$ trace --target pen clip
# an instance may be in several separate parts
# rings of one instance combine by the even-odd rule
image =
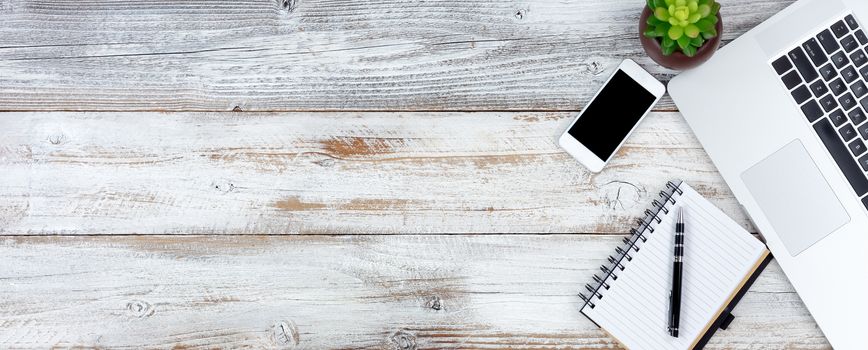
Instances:
[[[667,313],[667,317],[668,317],[666,330],[671,336],[672,332],[672,298],[673,294],[672,290],[670,290],[669,297],[669,304]]]

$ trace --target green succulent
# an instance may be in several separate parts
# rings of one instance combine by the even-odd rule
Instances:
[[[642,35],[660,40],[663,54],[667,56],[679,50],[689,57],[694,56],[699,48],[708,40],[717,36],[716,25],[719,20],[718,15],[720,5],[714,0],[646,0],[649,7],[654,13],[647,20],[648,27]]]

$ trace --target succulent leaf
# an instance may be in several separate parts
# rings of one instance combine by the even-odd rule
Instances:
[[[662,46],[662,50],[665,56],[667,56],[674,52],[677,48],[677,45],[675,41],[674,41],[667,36],[663,38]]]
[[[695,25],[693,24],[688,24],[684,29],[684,34],[691,39],[699,36],[700,32],[699,28]]]
[[[705,18],[695,22],[695,24],[699,29],[701,32],[705,33],[709,33],[715,30],[715,24],[710,21],[709,19]]]
[[[715,27],[713,27],[708,31],[703,33],[707,35],[706,39],[708,39],[717,36],[718,34]]]
[[[678,45],[682,50],[683,53],[690,45],[690,38],[686,36],[680,36],[676,41]]]
[[[677,40],[683,36],[683,27],[675,25],[674,25],[669,29],[668,33],[668,37],[673,40]]]
[[[675,50],[675,46],[670,46],[672,47],[663,47],[662,49],[662,53],[666,56],[668,56],[672,54]]]
[[[667,21],[670,19],[670,15],[668,11],[666,9],[662,8],[657,8],[654,13],[654,17],[662,21]]]
[[[667,36],[663,38],[662,42],[662,46],[665,47],[673,47],[676,45],[675,41],[674,41]]]
[[[702,5],[698,7],[698,11],[697,11],[701,17],[708,17],[711,13],[712,8],[708,5]]]
[[[696,53],[697,52],[697,48],[692,46],[688,46],[688,47],[682,49],[682,51],[685,55],[689,57],[693,57]]]

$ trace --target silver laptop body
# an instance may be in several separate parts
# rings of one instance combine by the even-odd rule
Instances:
[[[868,150],[868,58],[868,37],[868,0],[800,0],[723,48],[710,60],[698,68],[682,73],[669,83],[669,93],[729,186],[766,240],[776,259],[831,344],[838,349],[860,349],[868,346]]]

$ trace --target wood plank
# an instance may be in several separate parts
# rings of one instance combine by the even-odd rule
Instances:
[[[28,112],[0,114],[0,234],[137,234],[432,233],[542,232],[551,233],[625,233],[668,180],[679,178],[688,182],[748,229],[752,227],[679,113],[652,113],[603,173],[590,174],[556,145],[556,138],[571,120],[571,113],[149,113]]]
[[[593,349],[617,347],[613,340],[580,315],[577,293],[620,240],[620,236],[554,235],[468,236],[433,235],[427,236],[229,236],[0,237],[0,322],[0,348],[90,347],[105,348],[185,348],[246,347],[266,348],[436,348]],[[717,332],[708,349],[796,348],[801,349],[826,349],[830,347],[777,265],[772,263],[733,312],[737,317],[728,330]]]
[[[407,0],[363,1],[307,0],[186,1],[82,1],[2,0],[0,10],[0,110],[120,110],[227,111],[235,109],[257,111],[352,110],[579,110],[622,59],[632,57],[665,81],[673,74],[647,60],[636,37],[642,1],[455,0],[423,2]],[[723,3],[724,43],[733,39],[786,6],[794,0],[728,0]],[[667,97],[658,108],[669,111],[675,107]]]

